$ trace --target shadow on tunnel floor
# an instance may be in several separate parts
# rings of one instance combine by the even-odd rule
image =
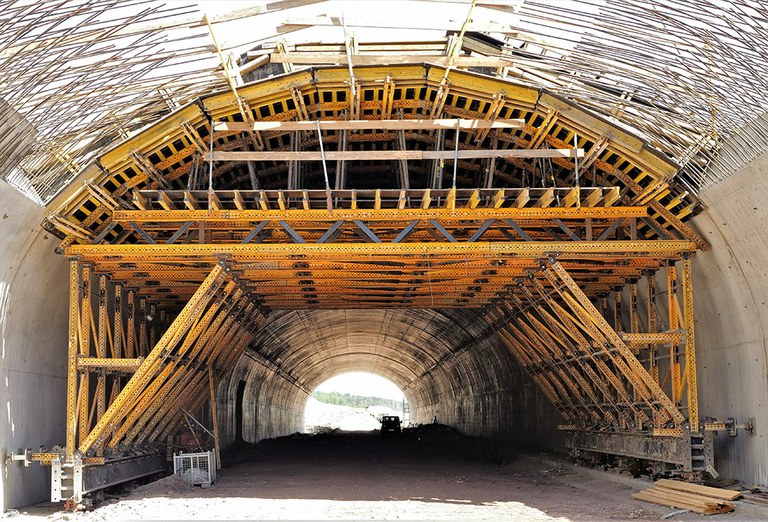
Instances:
[[[393,519],[400,515],[406,518],[556,520],[617,520],[658,519],[664,508],[641,504],[631,498],[632,488],[609,480],[590,478],[555,460],[522,453],[518,457],[487,440],[466,436],[447,426],[434,424],[406,430],[399,436],[383,436],[376,432],[334,432],[314,435],[296,434],[252,444],[241,443],[229,448],[222,457],[224,466],[214,484],[207,488],[193,487],[172,476],[137,488],[112,506],[106,505],[99,520],[107,520],[112,513],[139,513],[141,508],[186,510],[215,517],[257,518],[265,512],[276,518],[287,510],[293,518],[344,518]]]
[[[542,474],[541,463],[524,456],[520,462],[516,454],[486,439],[467,436],[452,428],[438,423],[404,429],[401,435],[382,435],[378,432],[352,432],[337,430],[320,434],[295,434],[251,444],[241,442],[228,448],[222,455],[223,468],[219,473],[217,481],[209,488],[192,487],[173,476],[140,487],[129,495],[134,498],[188,498],[195,497],[218,498],[289,499],[348,501],[413,501],[468,505],[490,505],[500,502],[521,502],[523,485],[534,488],[549,484],[546,469]]]
[[[174,476],[111,494],[83,519],[90,521],[151,518],[241,518],[384,519],[405,518],[429,519],[604,520],[659,519],[665,508],[642,503],[631,498],[634,487],[585,474],[553,457],[521,453],[517,458],[490,441],[466,436],[447,426],[434,424],[406,430],[400,435],[383,436],[376,432],[336,432],[314,435],[296,434],[252,444],[241,443],[229,448],[223,455],[224,466],[214,484],[207,488],[193,487]]]
[[[299,460],[309,464],[320,461],[331,462],[337,461],[350,462],[413,463],[429,460],[480,462],[501,465],[515,460],[517,454],[489,440],[464,435],[457,430],[445,425],[434,423],[403,429],[403,433],[383,435],[376,431],[369,432],[334,430],[325,433],[311,434],[296,433],[288,436],[264,440],[256,444],[240,442],[227,449],[222,456],[222,465],[226,468],[246,463]]]

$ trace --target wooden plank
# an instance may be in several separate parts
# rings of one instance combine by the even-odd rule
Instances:
[[[597,205],[601,201],[603,196],[602,193],[602,189],[598,188],[594,188],[596,189],[592,189],[589,195],[585,200],[584,205],[588,207],[593,207]]]
[[[717,488],[677,481],[666,479],[660,479],[653,484],[656,486],[661,486],[665,488],[694,493],[718,499],[729,500],[735,500],[742,496],[742,492],[729,489]]]
[[[235,190],[234,193],[233,201],[235,205],[238,210],[244,210],[245,208],[245,202],[239,190]]]
[[[420,208],[424,210],[428,209],[430,205],[431,201],[431,193],[430,189],[426,189],[423,194]]]
[[[541,195],[539,199],[534,205],[534,207],[545,208],[549,207],[549,205],[553,202],[555,198],[554,193],[554,188],[549,188]]]
[[[199,209],[195,198],[190,191],[185,191],[183,199],[185,205],[189,210],[194,211]]]
[[[619,187],[612,187],[607,193],[604,198],[603,203],[604,206],[608,207],[612,205],[620,199],[620,191]]]
[[[523,208],[530,200],[530,190],[527,188],[522,189],[520,193],[516,199],[513,205],[517,208]]]
[[[148,209],[147,200],[142,194],[140,194],[138,190],[134,190],[132,197],[132,202],[138,209],[146,211]]]
[[[700,514],[709,515],[716,514],[720,511],[717,508],[705,507],[695,504],[690,504],[681,500],[676,500],[667,498],[661,495],[656,495],[647,491],[643,491],[634,494],[631,496],[635,499],[664,506],[676,508],[684,508]]]
[[[223,207],[217,195],[213,192],[209,192],[208,196],[208,200],[209,210],[222,211]]]
[[[752,494],[744,494],[742,496],[744,501],[755,503],[755,504],[759,504],[764,506],[768,506],[768,498]]]
[[[175,206],[168,195],[164,192],[160,192],[159,195],[158,202],[164,209],[168,211],[175,210]]]
[[[429,160],[475,159],[492,157],[507,158],[570,158],[583,155],[583,149],[483,149],[477,150],[442,151],[417,150],[363,151],[325,151],[324,157],[320,151],[287,151],[283,150],[265,151],[214,151],[212,157],[214,161],[320,161],[357,160],[380,161],[403,160]],[[204,156],[205,161],[211,160],[211,153],[206,152]],[[605,206],[611,206],[607,201]]]
[[[499,57],[471,56],[459,56],[451,63],[451,57],[443,55],[421,54],[355,54],[348,56],[344,53],[291,52],[277,53],[270,54],[270,62],[275,63],[287,63],[299,65],[346,65],[350,59],[353,66],[379,65],[391,65],[395,60],[398,64],[417,63],[432,63],[444,66],[452,65],[454,67],[490,67],[494,68],[505,67],[512,65],[510,60]]]
[[[645,491],[647,491],[658,496],[665,496],[669,498],[674,498],[694,504],[710,507],[716,507],[727,502],[726,501],[673,489],[669,489],[664,487],[655,486]]]
[[[567,193],[563,200],[563,206],[567,208],[577,205],[579,203],[580,195],[580,191],[579,187],[574,187]]]
[[[477,207],[480,201],[479,191],[478,190],[474,190],[471,194],[470,198],[467,204],[467,208],[469,208],[473,209]]]
[[[496,120],[443,118],[445,119],[403,119],[395,120],[383,119],[359,120],[281,121],[257,121],[250,124],[246,122],[214,122],[214,132],[282,131],[288,132],[299,131],[309,131],[316,132],[319,123],[321,130],[337,131],[344,130],[423,130],[456,129],[458,124],[463,131],[478,129],[521,129],[525,127],[525,119],[498,119]]]
[[[492,203],[493,208],[500,208],[503,204],[505,200],[505,194],[504,189],[499,189],[496,193],[493,198]]]

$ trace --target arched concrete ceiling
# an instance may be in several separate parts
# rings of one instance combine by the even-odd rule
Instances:
[[[368,371],[387,377],[407,393],[409,386],[461,351],[477,344],[495,340],[496,336],[479,314],[473,310],[372,310],[308,310],[275,312],[259,331],[251,346],[252,350],[284,369],[306,390],[312,390],[332,376],[347,371]]]
[[[755,120],[765,109],[768,7],[762,2],[705,0],[642,3],[630,0],[478,2],[467,34],[484,34],[462,53],[485,53],[503,60],[502,73],[528,85],[545,87],[637,132],[682,166],[682,179],[693,189],[713,183],[763,151],[762,120]],[[35,200],[47,202],[102,151],[196,97],[227,85],[200,7],[154,1],[116,5],[98,0],[71,2],[12,0],[4,4],[0,36],[0,111],[9,129],[0,145],[7,152],[0,174]],[[228,14],[213,2],[204,5],[224,53],[239,56],[243,72],[249,68],[242,54],[258,45],[269,51],[281,37],[290,51],[311,40],[343,41],[338,15],[346,12],[348,29],[358,32],[358,42],[390,40],[444,40],[446,31],[459,31],[470,5],[467,0],[452,0],[439,4],[429,1],[399,2],[374,11],[350,1],[313,1],[294,9],[295,2],[259,4]],[[752,122],[753,127],[743,134],[738,154],[719,154],[727,138]],[[400,12],[427,13],[403,22]]]
[[[480,313],[474,310],[375,310],[303,310],[274,312],[262,326],[236,369],[228,376],[222,407],[231,410],[240,381],[244,381],[245,400],[251,409],[260,404],[259,411],[279,412],[294,423],[300,423],[308,396],[320,384],[332,376],[349,371],[364,371],[383,376],[402,389],[411,407],[411,421],[430,422],[435,417],[472,433],[497,434],[506,433],[512,440],[520,436],[535,438],[538,424],[544,419],[553,424],[558,417],[552,406],[537,403],[541,398],[527,390],[522,372],[511,353]],[[253,427],[254,438],[266,436]]]

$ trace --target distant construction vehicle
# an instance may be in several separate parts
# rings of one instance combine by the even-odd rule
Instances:
[[[401,422],[399,416],[383,416],[381,422],[381,435],[397,434],[401,434]]]

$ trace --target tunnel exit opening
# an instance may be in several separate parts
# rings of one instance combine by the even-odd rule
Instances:
[[[402,425],[406,426],[409,421],[405,415],[408,410],[406,397],[401,389],[389,379],[373,373],[365,372],[344,372],[326,380],[313,391],[306,404],[304,414],[304,424],[306,433],[321,433],[333,430],[352,431],[372,431],[381,429],[383,417],[397,417]]]

